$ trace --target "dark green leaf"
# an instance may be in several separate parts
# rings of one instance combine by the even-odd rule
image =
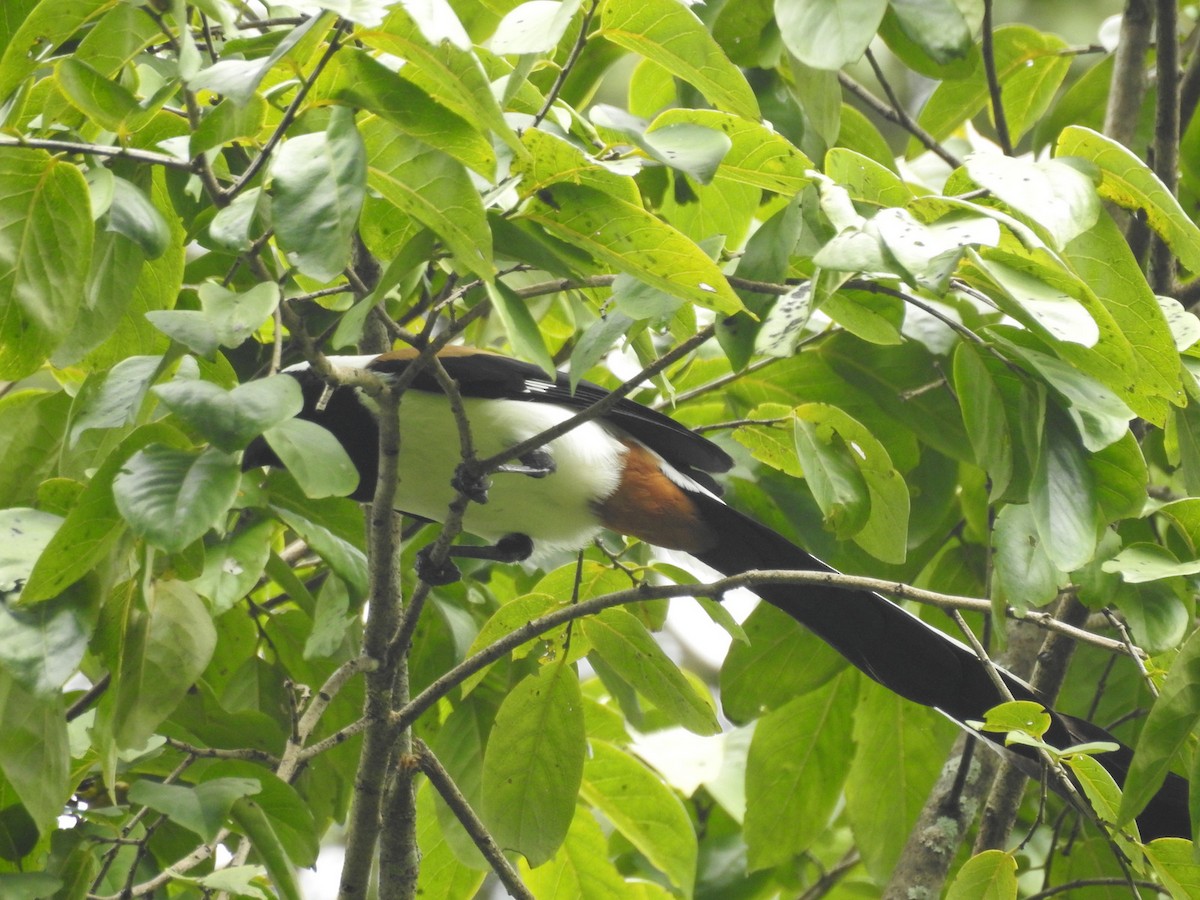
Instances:
[[[333,109],[327,132],[296,136],[284,142],[272,160],[272,218],[279,245],[302,273],[321,281],[333,280],[350,263],[350,237],[357,225],[366,189],[366,148],[355,126],[353,111],[345,106]]]
[[[217,637],[211,618],[203,602],[190,587],[180,581],[158,580],[151,587],[145,609],[135,612],[122,638],[119,670],[114,674],[113,733],[120,748],[139,748],[192,688],[212,657]]]
[[[112,494],[118,510],[133,530],[151,543],[170,552],[181,550],[200,537],[221,518],[233,502],[239,479],[239,472],[233,457],[211,448],[198,452],[174,449],[160,444],[138,451],[124,465],[112,484]]]
[[[0,147],[0,378],[14,381],[35,371],[70,331],[80,307],[93,244],[93,228],[87,185],[77,166],[41,151]],[[53,264],[47,264],[44,248],[53,248]]]
[[[1181,649],[1170,669],[1138,739],[1133,760],[1125,784],[1116,821],[1119,826],[1128,825],[1162,785],[1173,759],[1186,742],[1200,718],[1200,632],[1194,632]]]
[[[131,802],[147,806],[165,815],[173,821],[199,835],[206,841],[212,841],[224,823],[234,802],[244,796],[258,793],[261,789],[259,781],[248,778],[216,778],[194,786],[161,783],[144,779],[133,784],[128,795]]]
[[[345,449],[328,429],[303,419],[289,419],[267,429],[263,434],[267,442],[302,488],[307,496],[314,498],[349,495],[359,484],[359,474]]]
[[[175,414],[219,448],[228,452],[240,451],[257,435],[295,416],[304,405],[298,382],[290,376],[277,375],[263,379],[257,379],[227,391],[208,381],[194,380],[178,380],[155,387],[154,391]]]
[[[745,836],[749,869],[753,870],[786,864],[810,847],[817,838],[826,832],[849,770],[850,758],[846,751],[851,739],[853,706],[857,691],[857,680],[845,674],[815,692],[797,698],[757,721],[747,761]]]
[[[794,698],[815,691],[844,669],[846,663],[843,657],[789,616],[765,603],[760,603],[742,624],[750,644],[733,644],[721,669],[720,692],[723,713],[734,723],[743,724],[781,707]]]
[[[0,666],[0,732],[5,736],[0,742],[0,769],[10,788],[42,832],[47,832],[60,814],[72,787],[68,777],[69,755],[64,703],[60,692],[41,697],[28,693]]]

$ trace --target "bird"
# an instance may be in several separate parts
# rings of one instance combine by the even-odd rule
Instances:
[[[491,543],[483,547],[456,546],[455,554],[514,563],[558,551],[582,549],[606,529],[670,550],[682,551],[728,577],[756,570],[835,571],[792,541],[725,502],[714,476],[732,469],[733,460],[721,447],[662,413],[623,396],[599,416],[589,419],[481,479],[463,474],[459,426],[452,403],[428,365],[420,365],[399,403],[401,441],[395,507],[405,514],[433,522],[442,521],[461,490],[472,498],[463,516],[463,530]],[[753,592],[816,634],[867,676],[906,700],[937,710],[959,724],[982,720],[987,711],[1011,698],[1039,703],[1048,710],[1052,723],[1042,739],[1058,748],[1094,741],[1112,741],[1118,749],[1095,756],[1120,785],[1125,782],[1133,752],[1097,724],[1054,710],[1027,682],[997,666],[990,671],[974,650],[878,593],[819,584],[760,584]],[[609,390],[583,379],[573,386],[565,374],[550,376],[536,365],[487,351],[450,344],[437,353],[445,373],[455,382],[478,458],[504,453],[609,396]],[[299,416],[327,428],[343,446],[360,475],[352,499],[371,501],[378,472],[379,405],[361,387],[329,385],[308,362],[282,370],[299,382],[305,403]],[[1137,819],[1142,838],[1191,837],[1187,781],[1172,773]],[[326,357],[334,367],[365,370],[384,379],[396,379],[419,360],[417,349],[403,348],[377,355]],[[261,436],[246,449],[242,468],[283,465]],[[437,566],[419,555],[418,575],[436,585],[459,577],[453,562]],[[1040,775],[1040,766],[1027,748],[1012,748],[1029,774]],[[973,732],[1000,745],[1004,735]]]

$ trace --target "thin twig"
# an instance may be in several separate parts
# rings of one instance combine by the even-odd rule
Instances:
[[[274,131],[245,171],[233,185],[221,194],[226,202],[232,200],[254,179],[269,160],[274,150],[297,116],[301,106],[318,77],[340,48],[340,40],[346,26],[344,22],[339,22],[335,29],[323,54],[307,77],[303,79],[294,98],[282,115]]]
[[[565,84],[566,80],[577,61],[587,41],[589,26],[599,4],[599,0],[592,0],[584,15],[577,38],[568,56],[546,96],[543,104],[534,117],[533,127],[537,127],[549,112]]]
[[[877,114],[898,125],[910,133],[928,150],[936,155],[954,169],[961,167],[961,161],[942,146],[940,142],[918,124],[898,105],[893,107],[877,97],[843,71],[839,71],[838,76],[840,85],[851,93]]]
[[[1013,148],[1002,100],[1002,93],[995,66],[993,24],[993,0],[984,0],[984,10],[981,39],[981,49],[997,136],[1001,148],[1006,156],[1013,156]]]
[[[415,762],[444,800],[490,865],[510,896],[522,900],[533,900],[534,896],[522,882],[518,873],[508,861],[503,852],[443,766],[426,744],[418,739],[413,742]]]
[[[167,155],[138,149],[53,139],[14,137],[7,135],[0,135],[0,146],[37,149],[74,154],[102,156],[161,166],[166,168],[187,172],[193,172],[193,162]]]

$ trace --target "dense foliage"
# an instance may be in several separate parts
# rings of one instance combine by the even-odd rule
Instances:
[[[952,897],[1016,897],[1089,879],[1070,896],[1197,895],[1200,871],[1182,838],[1140,843],[1132,819],[1169,770],[1192,772],[1200,674],[1193,585],[1200,566],[1200,323],[1189,309],[1199,268],[1200,123],[1193,119],[1200,55],[1170,2],[1134,2],[1101,45],[1077,46],[1028,24],[994,25],[984,0],[728,0],[691,8],[674,0],[313,0],[283,8],[230,0],[3,0],[0,30],[0,895],[9,898],[300,896],[294,869],[312,866],[331,825],[348,822],[341,896],[366,897],[373,857],[382,897],[469,898],[494,868],[512,891],[540,898],[862,896],[949,884]],[[962,742],[952,723],[884,692],[791,621],[762,605],[740,625],[711,597],[701,606],[733,639],[719,672],[685,671],[655,642],[672,592],[705,576],[616,535],[549,570],[474,563],[463,582],[430,592],[412,575],[415,549],[454,533],[362,513],[349,460],[329,434],[295,417],[300,399],[282,364],[437,340],[494,349],[631,392],[718,440],[738,458],[726,497],[844,571],[914,586],[962,613],[988,652],[1033,675],[1062,708],[1111,726],[1138,754],[1123,794],[1083,749],[1046,748],[1084,792],[1074,806],[1011,779],[986,797],[992,755]],[[289,469],[241,471],[240,452],[261,434]],[[946,833],[905,845],[940,776],[932,807]],[[992,725],[1037,743],[1037,717],[1022,711]],[[1074,626],[1073,638],[1040,642],[1057,616]],[[920,614],[957,635],[944,610],[923,604]],[[484,861],[489,838],[509,855]]]

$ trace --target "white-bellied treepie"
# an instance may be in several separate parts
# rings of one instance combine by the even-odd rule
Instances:
[[[515,561],[541,549],[580,549],[605,528],[666,548],[682,550],[727,576],[755,570],[832,570],[781,535],[722,502],[708,473],[728,471],[733,461],[718,446],[662,414],[624,398],[602,416],[583,423],[501,471],[486,485],[468,486],[476,498],[464,515],[464,530],[494,543],[494,548],[457,548],[460,554]],[[757,586],[755,593],[811,630],[872,679],[913,702],[937,709],[957,721],[977,720],[1005,699],[973,650],[876,593],[828,587],[777,585]],[[567,419],[607,395],[605,389],[584,380],[572,391],[565,375],[550,379],[536,366],[491,353],[448,346],[438,357],[458,388],[480,459],[505,451]],[[400,405],[401,444],[396,509],[433,521],[442,521],[459,487],[459,430],[449,402],[427,366],[415,376]],[[306,400],[301,416],[328,428],[344,447],[361,475],[354,499],[371,499],[378,470],[377,407],[363,391],[346,386],[331,390],[306,364],[284,370],[300,382]],[[1173,774],[1137,820],[1144,840],[1159,836],[1190,836],[1187,783]],[[1044,739],[1056,747],[1115,738],[1090,722],[1052,711],[1052,725]],[[336,367],[363,367],[383,377],[401,373],[416,357],[415,351],[398,351],[377,356],[330,357]],[[1132,757],[1129,747],[1096,756],[1121,785]],[[1000,676],[1015,699],[1043,701],[1024,681],[1000,669]],[[245,466],[280,463],[261,438],[246,452]],[[430,581],[448,573],[424,572]]]

